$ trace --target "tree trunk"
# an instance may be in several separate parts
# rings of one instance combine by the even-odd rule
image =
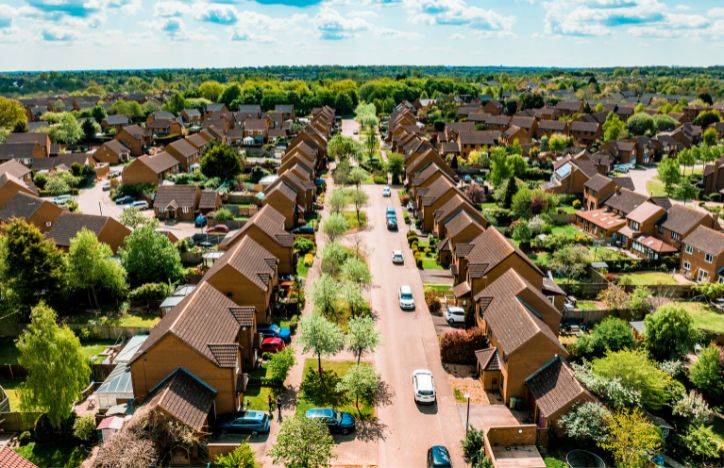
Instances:
[[[320,377],[322,374],[321,357],[321,355],[322,354],[318,353],[318,370]]]
[[[93,299],[94,304],[96,308],[100,308],[97,297],[94,285],[91,285],[91,291]]]

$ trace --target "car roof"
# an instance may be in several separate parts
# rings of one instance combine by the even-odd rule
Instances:
[[[410,286],[408,285],[401,285],[400,287],[400,291],[405,292],[410,292],[412,291]]]
[[[261,411],[251,410],[247,410],[240,416],[235,419],[244,420],[250,420],[259,421],[263,420],[266,415],[267,414]]]
[[[436,464],[445,464],[450,465],[451,461],[449,453],[446,447],[442,446],[433,446],[429,449],[432,454],[433,462]]]
[[[277,337],[266,337],[262,342],[262,344],[269,343],[276,343],[280,341],[281,341],[281,339]]]
[[[448,310],[452,312],[462,312],[466,311],[461,307],[455,306],[452,306],[448,307]]]
[[[313,408],[306,411],[305,414],[306,417],[334,417],[334,412],[333,408]]]
[[[394,250],[392,251],[394,255],[402,255],[402,250]]]

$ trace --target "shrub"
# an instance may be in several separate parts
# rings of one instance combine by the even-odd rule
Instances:
[[[713,413],[706,401],[705,401],[700,394],[692,390],[681,398],[674,406],[672,411],[673,415],[681,417],[690,424],[699,425],[707,423],[712,419]]]
[[[304,264],[306,267],[310,267],[313,265],[314,257],[311,253],[308,253],[304,255]]]
[[[26,445],[30,442],[32,437],[30,432],[28,431],[24,431],[19,435],[18,440],[19,444],[22,446]]]
[[[84,442],[91,442],[96,436],[96,428],[95,417],[92,415],[86,415],[75,419],[73,426],[73,436]]]
[[[587,441],[600,442],[604,440],[607,434],[605,422],[608,411],[605,406],[597,402],[585,402],[576,406],[560,419],[560,425],[564,429],[567,436],[580,441]]]
[[[404,213],[403,211],[403,219],[405,223],[406,224],[410,224],[411,222],[409,214],[405,211]]]
[[[422,255],[418,253],[415,253],[415,262],[416,266],[418,269],[422,269],[423,267],[423,259]]]
[[[578,209],[581,205],[581,201],[577,199],[575,201],[574,199],[571,205],[573,208]]]
[[[696,362],[691,367],[689,371],[689,377],[692,383],[699,389],[707,395],[718,398],[724,395],[724,374],[720,360],[720,349],[711,343],[708,347],[701,351]]]
[[[465,461],[474,467],[478,466],[484,456],[483,446],[484,444],[483,432],[473,427],[471,427],[466,434],[464,439],[461,441]]]
[[[233,214],[229,209],[225,208],[219,208],[214,214],[213,218],[217,221],[227,221],[235,219]]]
[[[146,283],[134,289],[129,292],[129,301],[134,304],[144,304],[148,305],[153,302],[158,302],[162,301],[171,293],[171,289],[169,285],[165,283]]]
[[[315,243],[311,240],[304,237],[297,237],[294,242],[294,249],[298,251],[299,253],[304,254],[310,253],[315,247]]]
[[[711,426],[690,426],[685,434],[682,438],[682,441],[685,445],[697,458],[704,459],[709,459],[713,460],[718,459],[724,454],[724,444],[718,442],[717,437]]]
[[[439,313],[442,307],[440,299],[436,296],[432,296],[429,300],[425,300],[428,306],[430,312],[435,314]]]
[[[387,177],[385,176],[379,175],[375,175],[373,178],[373,182],[376,184],[385,185],[388,183]]]
[[[487,338],[481,329],[477,328],[473,328],[468,330],[456,330],[444,333],[440,339],[440,349],[442,361],[446,363],[472,365],[476,363],[475,351],[488,347]]]

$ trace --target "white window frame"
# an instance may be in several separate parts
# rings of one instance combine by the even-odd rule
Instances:
[[[687,244],[685,247],[685,252],[688,254],[692,254],[693,252],[693,247],[691,245]]]
[[[690,271],[691,269],[691,265],[689,261],[684,261],[683,264],[683,269],[687,271]]]
[[[705,253],[704,255],[704,259],[706,263],[713,263],[713,259],[714,259],[713,255],[708,253]]]

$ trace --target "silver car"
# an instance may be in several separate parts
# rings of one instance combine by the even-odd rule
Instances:
[[[414,399],[416,403],[425,404],[434,404],[436,400],[436,395],[433,376],[430,370],[418,369],[413,371],[413,376]]]
[[[401,250],[393,250],[392,255],[392,263],[395,264],[404,264],[404,258],[403,254]]]
[[[453,306],[449,306],[445,312],[445,317],[449,324],[461,323],[461,324],[465,323],[465,310],[461,307]]]

